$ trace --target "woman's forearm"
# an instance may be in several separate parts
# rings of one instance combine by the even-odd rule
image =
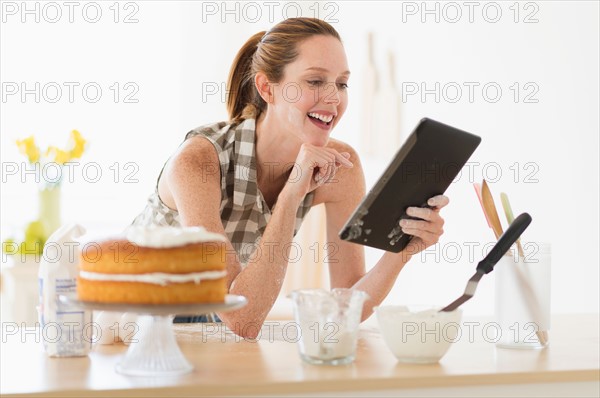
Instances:
[[[254,338],[258,335],[261,326],[276,300],[280,292],[287,269],[289,255],[285,249],[289,250],[294,231],[297,210],[301,201],[283,192],[278,199],[277,204],[256,250],[259,255],[252,259],[236,277],[231,286],[230,293],[247,297],[248,304],[240,310],[219,314],[222,320],[237,334],[243,337]]]
[[[364,303],[361,321],[366,320],[373,312],[373,307],[377,306],[382,302],[392,289],[400,272],[406,263],[410,260],[411,256],[404,252],[396,253],[386,252],[372,269],[356,282],[352,288],[366,292],[369,296],[368,300]]]

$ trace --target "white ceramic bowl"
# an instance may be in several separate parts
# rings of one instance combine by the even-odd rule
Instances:
[[[462,315],[461,308],[451,312],[439,312],[440,307],[408,306],[382,306],[374,308],[382,335],[388,347],[400,362],[409,363],[437,363],[446,353],[452,344],[460,334],[460,323]]]

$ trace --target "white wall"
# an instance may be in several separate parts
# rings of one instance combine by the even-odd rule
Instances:
[[[404,3],[404,10],[411,11],[415,4],[420,11],[415,15],[403,14],[403,5],[380,2],[367,8],[351,2],[343,7],[340,20],[353,19],[364,23],[354,23],[351,28],[340,28],[346,41],[352,68],[360,71],[366,55],[365,32],[374,31],[380,57],[379,66],[385,63],[385,50],[392,48],[397,58],[396,75],[400,86],[425,83],[428,89],[455,81],[462,86],[466,82],[497,83],[504,92],[496,103],[489,102],[476,89],[473,104],[468,101],[466,87],[460,101],[452,104],[453,91],[436,103],[433,95],[428,95],[423,102],[418,95],[408,96],[401,110],[404,134],[408,133],[421,116],[433,117],[482,136],[482,144],[472,159],[473,171],[472,178],[466,173],[447,191],[453,204],[443,213],[447,222],[439,253],[457,243],[464,249],[455,265],[446,263],[455,253],[451,251],[437,263],[431,254],[423,264],[416,262],[405,269],[387,302],[447,302],[460,290],[473,269],[465,242],[489,243],[493,237],[484,220],[470,183],[482,180],[484,165],[488,164],[488,179],[494,178],[493,161],[501,166],[502,177],[490,186],[498,199],[501,191],[509,193],[515,212],[528,211],[534,220],[524,239],[546,241],[553,243],[553,311],[598,311],[598,4],[587,2],[536,2],[526,8],[521,4],[521,19],[533,12],[538,23],[515,23],[512,2],[499,2],[503,17],[495,24],[487,22],[480,11],[489,3],[482,2],[473,14],[474,22],[469,24],[466,6],[462,6],[463,18],[457,23],[447,22],[455,16],[448,7],[447,20],[443,18],[444,3],[439,3],[440,21],[436,24],[435,15],[425,15],[425,24],[421,20],[422,3]],[[465,310],[485,313],[493,310],[493,276],[482,281],[477,299],[467,304]],[[522,91],[525,83],[532,82],[540,89],[533,97],[538,103],[515,102],[510,86],[518,81]],[[373,161],[367,175],[373,183],[386,163]],[[346,126],[356,126],[359,118],[348,117]],[[488,6],[488,18],[494,18],[493,7]],[[515,161],[519,164],[519,177],[515,175]],[[427,8],[433,10],[436,2],[429,2]],[[369,252],[374,260],[379,253]]]
[[[598,2],[532,2],[519,4],[519,22],[514,22],[514,2],[478,2],[470,20],[465,3],[427,2],[428,9],[440,9],[440,21],[428,13],[421,22],[422,2],[303,2],[303,15],[328,17],[344,38],[351,70],[349,110],[333,136],[355,145],[363,157],[369,187],[390,160],[388,151],[378,157],[366,156],[360,144],[361,84],[366,56],[366,33],[374,31],[377,65],[381,71],[388,49],[395,53],[398,88],[424,83],[428,88],[453,82],[464,88],[462,99],[453,104],[443,95],[437,103],[433,96],[408,95],[400,110],[403,137],[425,115],[483,136],[482,144],[473,158],[473,174],[464,173],[448,192],[453,204],[443,212],[447,229],[438,249],[442,253],[456,243],[464,249],[454,264],[447,258],[416,258],[405,269],[386,303],[446,303],[460,293],[482,254],[480,248],[471,263],[464,242],[487,243],[493,239],[470,184],[483,178],[484,165],[499,165],[502,175],[491,187],[497,198],[502,191],[509,193],[516,212],[528,211],[535,219],[524,238],[553,243],[552,286],[553,312],[598,311],[599,296],[598,249]],[[86,5],[88,21],[94,17],[94,5],[83,2],[74,10],[74,23],[68,21],[68,9],[59,2],[63,16],[57,23],[49,23],[57,11],[39,2],[40,22],[31,14],[22,22],[22,2],[2,2],[0,72],[3,85],[57,82],[97,83],[104,90],[98,103],[89,103],[76,88],[73,104],[69,102],[66,87],[58,103],[49,103],[53,93],[42,93],[38,104],[32,96],[9,95],[0,102],[1,155],[3,164],[22,161],[13,140],[32,134],[49,144],[62,145],[73,127],[79,129],[91,143],[82,161],[98,163],[103,173],[100,181],[91,184],[80,174],[63,187],[63,221],[76,221],[94,230],[121,229],[141,210],[162,165],[191,127],[226,118],[225,107],[219,95],[207,95],[207,87],[222,87],[235,52],[252,33],[267,29],[284,15],[294,16],[294,4],[274,3],[272,21],[267,6],[260,4],[262,17],[253,22],[255,8],[237,4],[239,14],[222,14],[222,3],[141,1],[120,3],[119,23],[115,23],[112,2],[96,2],[103,15],[97,23],[88,23],[81,12]],[[35,187],[30,179],[23,185],[16,177],[3,175],[1,213],[3,238],[36,217]],[[464,306],[467,313],[490,313],[493,309],[493,274],[483,280],[476,298]],[[133,83],[139,90],[133,97],[138,103],[114,102],[112,83]],[[501,87],[502,95],[494,104],[484,97],[480,88],[488,82]],[[135,183],[124,183],[124,163],[136,163]],[[470,103],[465,82],[479,83]],[[539,89],[532,97],[538,103],[525,103],[523,95],[531,92],[531,86]],[[369,263],[374,264],[381,252],[367,249]],[[516,104],[511,87],[516,81],[522,92]],[[122,171],[116,183],[111,165],[118,162]],[[450,23],[456,11],[459,6],[463,16],[457,23]],[[491,23],[497,7],[503,12],[499,22]],[[132,14],[137,23],[123,23],[124,16]],[[537,19],[536,23],[523,23],[526,16]],[[492,167],[485,176],[494,179]],[[520,173],[515,179],[515,162]]]

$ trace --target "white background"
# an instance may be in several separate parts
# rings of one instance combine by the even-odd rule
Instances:
[[[482,136],[483,140],[470,165],[447,192],[452,204],[445,210],[446,232],[432,254],[415,258],[403,271],[386,303],[446,303],[458,296],[482,255],[482,245],[494,241],[470,184],[487,177],[498,204],[500,191],[509,193],[516,214],[527,210],[535,220],[523,238],[552,243],[552,312],[599,312],[598,203],[599,7],[596,1],[476,2],[471,15],[465,2],[365,2],[310,2],[259,4],[227,3],[228,14],[222,2],[111,1],[75,2],[71,23],[65,3],[25,2],[31,14],[24,13],[22,2],[2,1],[0,72],[3,86],[0,117],[2,174],[1,218],[3,239],[22,230],[38,214],[34,178],[6,175],[5,164],[24,161],[13,141],[33,134],[42,145],[65,145],[70,130],[76,128],[90,141],[82,162],[96,162],[103,174],[95,183],[77,167],[73,182],[63,183],[63,222],[75,221],[94,231],[121,230],[142,210],[164,162],[191,128],[227,118],[221,92],[235,53],[251,34],[268,28],[286,16],[297,16],[296,4],[302,3],[302,15],[326,17],[343,37],[351,71],[349,108],[333,136],[351,144],[361,153],[369,188],[393,156],[380,137],[372,135],[381,152],[374,156],[365,153],[360,126],[367,32],[374,32],[376,66],[383,74],[388,51],[395,55],[397,90],[416,83],[430,89],[453,82],[464,88],[461,99],[453,103],[455,91],[440,92],[442,97],[409,95],[401,105],[401,137],[405,137],[420,118],[427,116]],[[483,279],[476,298],[464,306],[466,314],[487,314],[493,312],[493,273]],[[16,84],[31,89],[40,82],[39,104],[34,94],[10,95],[5,89]],[[80,90],[87,83],[98,84],[103,92],[94,104]],[[480,89],[488,82],[503,89],[496,103],[493,89],[486,98]],[[62,97],[54,104],[55,91],[42,90],[51,81],[63,86]],[[123,88],[127,82],[140,89],[131,97],[138,103],[125,103],[124,96],[133,90]],[[382,255],[380,251],[367,249],[369,267]],[[78,82],[71,104],[65,82]],[[465,82],[478,83],[471,103]],[[111,85],[120,84],[120,96],[116,103]],[[535,86],[534,103],[525,102],[524,96],[532,91]],[[208,95],[206,87],[222,87],[217,95]],[[521,91],[516,103],[514,85],[516,81]],[[470,259],[467,243],[477,245]],[[136,182],[125,181],[130,172]],[[124,168],[132,161],[137,168]],[[94,24],[98,8],[102,14]]]

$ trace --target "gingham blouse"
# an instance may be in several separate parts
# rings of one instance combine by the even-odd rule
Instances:
[[[223,122],[202,126],[187,133],[185,139],[198,135],[206,137],[214,146],[219,156],[221,180],[221,200],[220,209],[222,223],[226,234],[237,253],[242,266],[248,262],[256,248],[263,234],[272,213],[257,186],[255,142],[255,119],[247,119],[238,124],[230,124]],[[155,189],[148,199],[145,209],[133,221],[132,225],[145,226],[157,225],[162,226],[181,226],[178,212],[165,205],[158,196],[158,179]],[[303,219],[310,209],[313,201],[314,191],[306,195],[297,211],[294,235],[298,232]],[[205,167],[205,172],[217,172]]]

